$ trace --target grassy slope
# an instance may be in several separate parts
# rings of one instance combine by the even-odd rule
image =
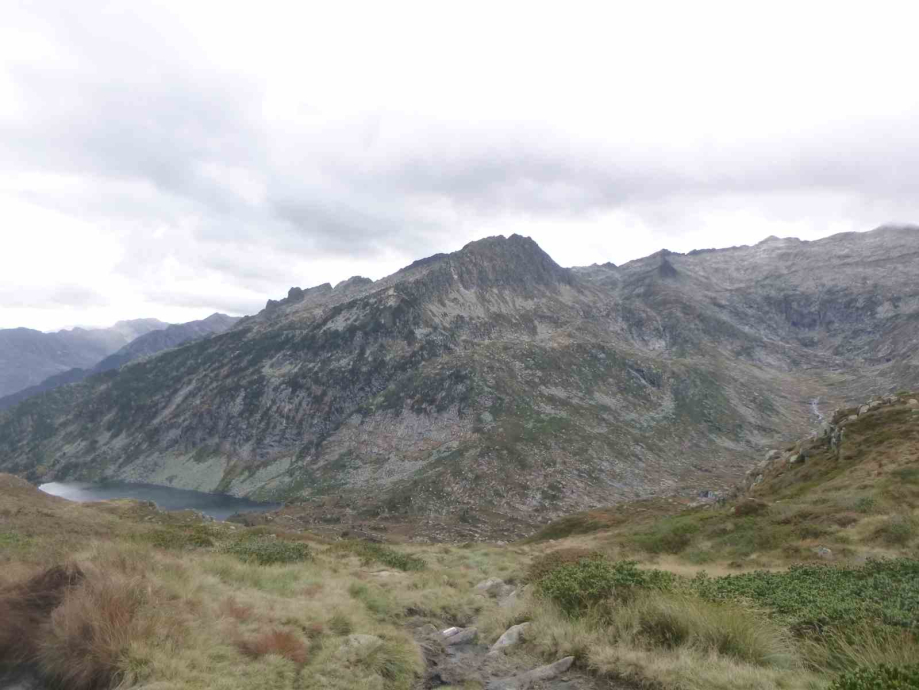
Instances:
[[[919,414],[896,407],[874,412],[849,425],[839,458],[811,443],[805,464],[768,469],[750,497],[738,499],[753,512],[737,516],[731,504],[680,510],[680,503],[657,500],[575,516],[550,526],[538,541],[498,548],[485,545],[381,547],[321,539],[304,532],[265,534],[272,528],[203,523],[192,514],[164,514],[132,501],[81,505],[46,496],[18,480],[0,474],[0,607],[22,616],[23,583],[57,565],[70,587],[11,637],[0,634],[0,659],[27,653],[47,675],[77,689],[110,684],[163,688],[413,688],[422,684],[423,654],[412,632],[422,624],[479,626],[481,642],[492,643],[509,625],[530,620],[525,643],[511,653],[520,663],[533,665],[573,653],[579,670],[652,688],[823,688],[840,670],[919,657],[919,645],[904,624],[917,624],[915,557]],[[529,585],[512,605],[503,607],[474,593],[474,584],[488,576]],[[351,633],[375,634],[382,642],[371,650],[342,652],[342,645]],[[890,566],[859,566],[866,556],[901,557]],[[834,569],[812,550],[819,546],[831,548]],[[636,572],[621,564],[622,557],[643,561]],[[785,572],[784,567],[803,561],[822,564]],[[676,575],[643,576],[664,569]],[[263,557],[288,562],[259,564]],[[710,577],[691,577],[704,569]]]
[[[838,456],[825,440],[811,438],[796,445],[795,450],[804,449],[808,459],[801,464],[774,463],[750,491],[734,500],[688,508],[675,500],[657,499],[577,514],[548,525],[535,537],[535,541],[566,538],[577,544],[688,567],[692,566],[749,568],[783,566],[804,561],[861,562],[866,558],[918,554],[919,535],[919,414],[905,404],[881,408],[846,424]],[[828,548],[833,554],[817,553],[821,548]]]

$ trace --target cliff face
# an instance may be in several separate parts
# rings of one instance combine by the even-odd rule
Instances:
[[[912,345],[919,340],[919,229],[884,228],[810,243],[772,238],[752,247],[678,254],[664,252],[629,264],[563,269],[526,237],[488,238],[452,254],[432,256],[377,282],[359,278],[291,293],[223,334],[189,344],[22,403],[0,416],[0,468],[38,478],[118,478],[263,497],[311,500],[334,496],[341,511],[369,518],[391,516],[485,531],[497,525],[533,524],[575,510],[658,493],[719,487],[740,478],[764,447],[807,432],[827,408],[918,382],[919,360]]]

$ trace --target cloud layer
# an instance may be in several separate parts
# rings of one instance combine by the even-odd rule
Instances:
[[[838,3],[774,4],[754,11],[732,4],[643,3],[638,8],[569,4],[549,12],[527,4],[345,3],[292,10],[288,4],[48,2],[12,2],[0,33],[0,205],[3,219],[0,259],[0,326],[57,327],[143,316],[185,321],[212,312],[251,313],[292,285],[307,286],[363,273],[376,279],[420,257],[490,234],[518,232],[532,236],[561,263],[622,262],[666,247],[677,250],[755,242],[770,234],[810,237],[919,219],[919,92],[913,86],[913,19],[906,3],[850,11]]]

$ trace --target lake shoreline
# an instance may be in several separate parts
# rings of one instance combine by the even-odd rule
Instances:
[[[109,500],[128,499],[153,502],[162,511],[194,510],[217,520],[223,521],[235,514],[272,512],[281,508],[283,504],[262,502],[221,494],[217,494],[150,484],[114,481],[101,483],[83,482],[50,482],[39,484],[38,489],[47,494],[77,502],[88,502]]]

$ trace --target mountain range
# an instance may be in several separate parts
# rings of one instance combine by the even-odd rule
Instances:
[[[6,409],[40,393],[52,390],[60,386],[79,382],[94,374],[119,368],[125,364],[145,356],[149,356],[195,339],[221,333],[230,328],[239,318],[216,313],[205,319],[178,324],[162,324],[162,328],[144,333],[89,368],[72,368],[49,377],[37,384],[4,396],[0,397],[0,410]]]
[[[359,276],[337,284],[297,289],[219,335],[200,339],[26,400],[0,414],[0,469],[40,480],[111,478],[288,501],[307,519],[330,522],[363,519],[449,536],[516,535],[572,511],[638,498],[716,490],[740,479],[768,448],[816,429],[834,407],[919,384],[919,227],[884,227],[868,233],[846,233],[815,242],[770,238],[756,245],[683,254],[665,251],[619,266],[560,267],[530,239],[516,235],[475,241],[457,252],[428,257],[376,282]]]
[[[0,397],[10,394],[40,383],[47,378],[74,368],[90,367],[140,336],[155,330],[165,328],[168,324],[156,319],[137,319],[119,322],[110,328],[94,329],[76,328],[50,333],[24,328],[0,329]]]

